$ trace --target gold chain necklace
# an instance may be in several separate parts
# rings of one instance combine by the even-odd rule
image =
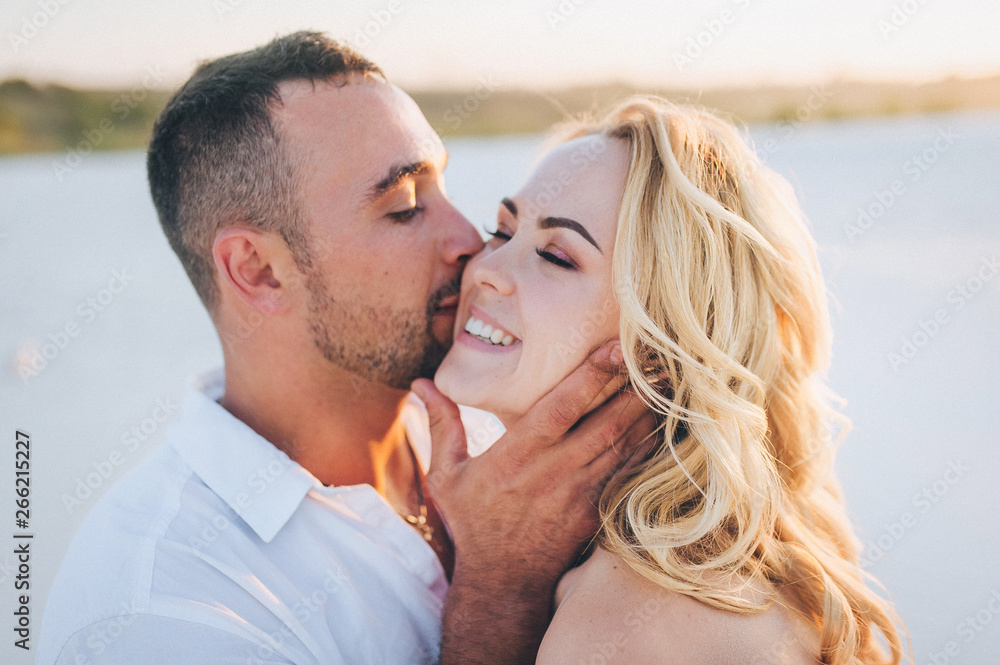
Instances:
[[[427,518],[428,513],[424,496],[419,464],[411,445],[407,439],[407,446],[409,450],[414,470],[414,477],[415,485],[418,497],[419,509],[419,515],[398,513],[405,521],[417,529],[428,543],[432,541],[434,534],[434,528],[428,523]]]

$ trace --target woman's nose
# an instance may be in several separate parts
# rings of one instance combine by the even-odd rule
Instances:
[[[466,270],[466,279],[472,278],[474,284],[484,290],[493,290],[499,295],[511,295],[514,291],[514,281],[511,277],[508,262],[508,252],[504,251],[505,247],[493,248],[487,246],[471,258]]]

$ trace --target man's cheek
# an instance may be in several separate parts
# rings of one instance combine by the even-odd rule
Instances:
[[[431,332],[435,340],[447,348],[452,345],[454,337],[457,333],[454,314],[446,315],[441,314],[434,316],[431,326]]]

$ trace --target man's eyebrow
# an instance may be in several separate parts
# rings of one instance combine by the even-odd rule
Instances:
[[[369,189],[366,199],[369,203],[373,203],[400,185],[403,180],[407,178],[422,175],[431,170],[432,164],[428,161],[421,161],[395,167],[383,178]]]
[[[603,251],[588,231],[578,222],[571,219],[559,217],[547,217],[539,220],[539,228],[546,229],[558,227],[565,228],[575,231],[596,248],[603,254]]]

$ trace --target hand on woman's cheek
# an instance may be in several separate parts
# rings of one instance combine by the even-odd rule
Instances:
[[[627,145],[615,139],[589,135],[563,144],[544,159],[522,190],[500,205],[496,232],[483,251],[471,259],[464,273],[454,345],[434,378],[440,390],[454,401],[494,412],[508,427],[586,358],[593,348],[618,335],[619,310],[612,289],[612,261],[619,204],[628,166]]]

